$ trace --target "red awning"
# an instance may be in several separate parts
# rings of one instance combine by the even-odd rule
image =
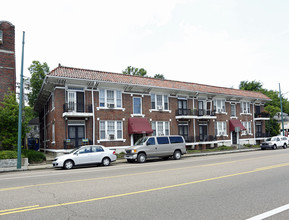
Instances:
[[[236,126],[237,127],[240,127],[240,130],[246,130],[246,129],[242,124],[240,121],[241,120],[236,119],[232,119],[230,120],[229,121],[229,127],[230,131],[235,131]]]
[[[153,131],[149,122],[146,118],[129,118],[128,121],[128,133],[131,134],[148,134],[153,133]]]

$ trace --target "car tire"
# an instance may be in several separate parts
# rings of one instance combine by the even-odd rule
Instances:
[[[63,168],[66,169],[72,169],[74,165],[74,162],[71,160],[66,160],[64,163]]]
[[[128,164],[129,163],[132,163],[136,161],[133,159],[127,159]]]
[[[139,153],[137,157],[137,161],[138,163],[142,163],[146,162],[146,157],[145,153]]]
[[[272,148],[274,150],[278,149],[276,148],[278,147],[274,144]]]
[[[176,150],[173,155],[173,159],[176,160],[182,159],[181,158],[181,152],[178,150]]]
[[[109,166],[111,161],[110,160],[108,157],[106,157],[102,159],[102,165],[105,166]]]
[[[284,143],[283,148],[286,149],[287,147],[286,143]]]

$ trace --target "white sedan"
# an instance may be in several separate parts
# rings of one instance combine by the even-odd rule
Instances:
[[[89,146],[87,145],[74,150],[68,154],[66,154],[59,156],[54,159],[52,163],[55,168],[59,167],[60,168],[70,169],[74,167],[75,166],[82,165],[97,164],[101,164],[104,166],[109,166],[111,162],[116,161],[116,157],[115,152],[114,150],[110,150],[102,146],[98,145],[93,145]]]

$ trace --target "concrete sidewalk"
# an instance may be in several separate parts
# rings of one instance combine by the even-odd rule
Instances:
[[[52,160],[55,158],[50,155],[46,155],[46,159],[47,159],[45,163],[37,164],[29,164],[27,168],[28,169],[22,169],[24,168],[18,169],[15,167],[4,168],[0,168],[0,173],[3,172],[23,171],[34,170],[49,169],[53,168],[52,164]],[[192,153],[183,155],[183,157],[194,157],[207,156],[214,155],[227,154],[238,153],[254,151],[260,150],[260,148],[256,148],[252,149],[243,149],[227,151],[208,152],[198,153]],[[124,163],[128,162],[124,159],[117,159],[117,161],[113,163]]]

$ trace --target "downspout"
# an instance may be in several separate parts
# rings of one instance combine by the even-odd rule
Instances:
[[[256,143],[256,137],[255,134],[256,136],[255,129],[255,125],[256,127],[255,122],[256,124],[255,119],[255,103],[253,103],[253,129],[254,135],[253,133],[254,141],[255,145]]]
[[[96,82],[94,82],[94,84],[92,88],[92,106],[93,120],[93,130],[92,128],[93,134],[93,145],[95,145],[95,113],[94,98],[94,89],[93,91],[95,84],[96,86]]]
[[[195,118],[193,118],[193,123],[194,137],[194,142],[196,142],[196,137],[195,124]],[[193,98],[193,113],[194,115],[195,104],[194,95]]]

